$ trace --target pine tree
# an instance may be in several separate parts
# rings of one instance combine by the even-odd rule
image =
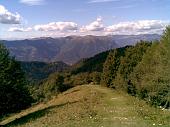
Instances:
[[[106,86],[110,87],[114,87],[112,88],[116,87],[112,85],[112,82],[115,77],[116,77],[118,68],[119,68],[120,62],[121,55],[122,57],[124,54],[124,50],[125,52],[126,46],[125,48],[121,48],[110,51],[110,52],[104,64],[103,69],[103,73],[101,83]]]
[[[125,54],[125,55],[121,57],[120,62],[119,68],[117,72],[117,76],[115,78],[112,83],[113,83],[115,87],[116,85],[116,88],[123,89],[121,90],[129,91],[130,88],[132,92],[132,88],[134,88],[134,86],[133,85],[129,85],[131,84],[129,79],[129,75],[133,72],[133,70],[138,64],[142,59],[149,46],[151,45],[151,43],[142,41],[141,41],[138,43],[134,46],[132,46],[126,49]]]
[[[21,69],[19,62],[15,61],[15,59],[9,56],[9,53],[7,49],[1,44],[0,45],[0,115],[6,114],[8,113],[15,112],[19,110],[23,109],[29,106],[30,106],[32,100],[30,96],[28,91],[25,86],[26,86],[26,82],[23,71]]]

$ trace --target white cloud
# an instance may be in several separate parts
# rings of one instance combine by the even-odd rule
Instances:
[[[26,4],[31,6],[34,5],[42,5],[44,2],[44,0],[20,0],[20,3]]]
[[[105,31],[109,34],[109,33],[112,34],[125,34],[129,35],[134,34],[152,34],[156,33],[158,34],[162,33],[163,29],[170,23],[166,21],[156,20],[141,20],[139,21],[127,22],[123,22],[109,26],[106,29],[105,27]]]
[[[121,1],[119,0],[91,0],[87,3],[101,3],[110,2]]]
[[[20,13],[19,15],[16,11],[16,13],[12,13],[7,10],[4,6],[0,5],[0,23],[5,24],[20,24],[21,22],[21,18]]]
[[[11,29],[10,27],[8,31],[11,32],[27,32],[32,31],[32,28],[28,27],[29,28],[16,27],[11,27]]]
[[[78,29],[78,25],[76,23],[72,22],[53,22],[48,24],[42,25],[38,25],[34,26],[34,29],[37,31],[66,31],[64,32],[69,31],[76,31]]]
[[[72,22],[54,22],[42,25],[37,25],[30,27],[12,27],[7,31],[13,32],[17,34],[22,34],[28,38],[33,37],[43,37],[47,36],[52,37],[57,37],[75,35],[95,35],[99,36],[108,35],[129,35],[148,34],[161,34],[167,25],[169,25],[170,23],[169,21],[157,20],[143,20],[127,22],[122,22],[108,26],[105,26],[103,23],[103,19],[100,17],[93,22],[88,25],[78,27],[78,25],[76,23]]]
[[[81,28],[80,29],[81,32],[96,31],[100,31],[104,30],[103,19],[100,17],[98,17],[96,21],[93,22],[86,26],[84,26]]]

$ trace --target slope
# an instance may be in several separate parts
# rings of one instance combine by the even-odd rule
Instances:
[[[10,126],[11,127],[29,127],[27,126],[36,127],[38,126],[43,127],[59,127],[57,126],[64,127],[119,127],[145,127],[158,126],[167,127],[170,125],[170,121],[168,121],[170,117],[169,111],[165,110],[156,109],[148,106],[145,102],[139,100],[124,93],[112,90],[104,87],[93,85],[85,85],[81,86],[75,87],[55,97],[49,102],[43,103],[36,105],[29,109],[25,110],[20,113],[13,115],[5,120],[0,122],[0,125]]]
[[[107,51],[106,51],[98,54],[92,57],[83,59],[78,62],[72,66],[71,65],[70,71],[71,69],[72,74],[76,74],[81,73],[88,72],[92,73],[90,72],[102,72],[103,70],[103,65],[110,51],[111,50]]]
[[[92,36],[67,36],[69,37],[55,38],[44,38],[28,39],[24,40],[8,41],[4,41],[5,46],[10,50],[11,54],[15,56],[19,61],[41,61],[45,62],[62,61],[68,64],[73,64],[83,58],[91,57],[92,56],[99,53],[110,49],[120,47],[112,39],[108,37]]]
[[[35,61],[29,62],[25,62],[24,61],[20,62],[21,64],[21,66],[25,73],[27,80],[31,83],[35,83],[36,81],[36,83],[46,78],[51,74],[55,72],[61,72],[70,66],[68,66],[68,65],[64,63],[59,61],[50,63],[42,62]]]

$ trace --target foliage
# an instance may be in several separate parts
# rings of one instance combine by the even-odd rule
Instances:
[[[128,46],[110,51],[110,52],[104,64],[103,71],[102,81],[101,83],[109,87],[123,89],[127,89],[128,83],[129,85],[131,84],[127,82],[129,82],[128,79],[129,74],[133,71],[133,69],[142,59],[143,54],[145,53],[147,49],[150,45],[150,43],[141,41],[141,42],[137,44],[134,46]]]
[[[138,66],[138,63],[142,60],[143,56],[147,50],[148,48],[149,46],[150,48],[151,43],[142,41],[138,43],[135,46],[129,47],[126,49],[125,54],[124,56],[121,56],[120,60],[120,64],[117,72],[115,77],[112,81],[112,86],[113,84],[114,88],[118,88],[126,91],[129,93],[133,94],[137,93],[135,91],[135,88],[129,79],[129,75],[133,72],[134,66],[135,68],[137,64]]]
[[[135,69],[131,76],[132,83],[136,86],[138,94],[138,96],[144,99],[151,104],[157,106],[163,106],[166,108],[170,107],[170,28],[168,27],[165,31],[160,42],[161,43],[154,43],[144,56],[142,61],[140,63]]]
[[[30,106],[31,102],[32,102],[32,98],[31,98],[29,93],[25,86],[27,84],[25,79],[24,74],[21,68],[19,63],[13,58],[9,56],[9,52],[8,51],[4,46],[0,44],[0,115],[3,115],[9,113],[15,112],[19,110],[23,109],[29,106]]]
[[[142,41],[134,46],[124,48],[123,52],[119,49],[112,50],[106,60],[103,69],[102,84],[104,84],[108,86],[116,89],[125,91],[134,96],[137,96],[145,100],[152,105],[159,106],[163,106],[166,108],[170,107],[170,27],[167,27],[167,28],[164,33],[160,42],[156,41],[152,43]]]
[[[70,80],[70,84],[72,84],[74,86],[88,84],[99,84],[101,79],[101,74],[103,73],[97,72],[93,72],[89,73],[85,72],[86,73],[80,73],[76,75],[72,75],[69,80]]]
[[[129,46],[122,48],[111,50],[104,64],[102,77],[101,84],[103,84],[106,86],[111,87],[118,90],[122,90],[134,96],[137,96],[145,100],[152,105],[159,106],[163,106],[166,108],[170,107],[170,52],[170,28],[167,28],[160,42],[156,41],[152,43],[142,41],[134,46]]]
[[[45,79],[38,84],[39,85],[33,86],[31,89],[30,87],[32,95],[35,100],[39,101],[43,101],[45,99],[49,99],[53,96],[57,95],[62,92],[67,90],[68,89],[72,87],[72,85],[71,87],[68,83],[67,85],[64,80],[65,80],[66,76],[67,75],[63,75],[65,74],[63,73],[64,74],[60,73],[57,72],[52,74],[46,79]]]
[[[112,85],[112,81],[116,76],[116,74],[120,64],[120,60],[121,56],[124,56],[124,53],[127,47],[123,48],[121,48],[115,49],[111,51],[110,52],[104,64],[103,71],[103,73],[101,83],[105,85],[105,86],[112,87],[113,87]]]

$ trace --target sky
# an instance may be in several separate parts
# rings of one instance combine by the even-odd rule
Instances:
[[[170,24],[170,0],[0,0],[0,39],[20,39],[42,37],[57,37],[75,35],[121,35],[152,34],[161,34],[166,26]]]

